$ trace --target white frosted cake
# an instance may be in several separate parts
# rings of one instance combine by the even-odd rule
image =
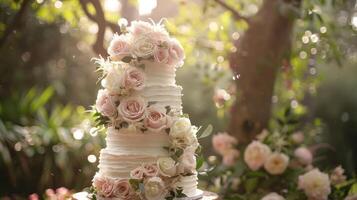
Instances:
[[[139,21],[133,21],[129,27],[125,24],[121,25],[122,34],[114,36],[108,47],[109,59],[97,59],[97,63],[101,66],[97,69],[103,73],[101,84],[103,88],[98,93],[95,107],[97,124],[106,128],[106,147],[100,151],[99,170],[93,179],[93,192],[97,199],[117,199],[124,200],[145,199],[149,200],[172,199],[201,199],[201,191],[197,189],[196,150],[199,146],[196,135],[198,130],[182,112],[182,88],[176,84],[175,77],[176,69],[183,65],[184,53],[182,47],[176,39],[170,37],[166,30],[161,24],[157,24]]]

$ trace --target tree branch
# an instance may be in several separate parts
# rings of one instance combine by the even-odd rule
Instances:
[[[231,12],[233,16],[236,20],[243,20],[247,22],[249,22],[249,18],[241,15],[239,12],[232,7],[228,5],[228,4],[223,1],[225,0],[214,0],[216,3],[220,5],[224,8]]]
[[[98,25],[98,30],[96,42],[93,45],[93,50],[98,54],[99,54],[106,57],[107,53],[104,47],[104,37],[106,29],[106,27],[108,27],[114,32],[121,33],[120,27],[117,25],[113,23],[106,20],[105,17],[104,12],[99,0],[80,0],[80,3],[84,12],[89,19],[94,22]],[[95,15],[93,15],[89,12],[88,8],[88,4],[92,4],[95,9]]]
[[[7,39],[11,34],[17,27],[20,23],[22,19],[25,14],[27,8],[30,4],[32,0],[23,0],[22,2],[19,10],[15,15],[12,23],[8,25],[4,32],[4,33],[0,40],[0,47],[2,47],[5,43]]]

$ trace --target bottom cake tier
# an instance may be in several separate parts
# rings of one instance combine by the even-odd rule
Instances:
[[[165,199],[164,195],[153,198],[141,197],[131,193],[129,187],[134,187],[143,188],[142,184],[153,184],[153,186],[163,187],[163,190],[168,191],[168,184],[170,189],[175,188],[188,197],[175,199],[185,199],[190,200],[202,198],[202,191],[197,189],[198,180],[196,172],[189,174],[175,176],[174,181],[165,174],[161,173],[158,162],[159,158],[168,158],[168,152],[164,147],[169,146],[169,136],[165,133],[152,133],[154,132],[138,133],[129,129],[123,129],[117,130],[113,128],[108,128],[106,140],[107,146],[101,150],[99,158],[99,171],[93,179],[93,185],[101,191],[97,192],[97,199],[150,199]],[[146,178],[149,177],[148,181],[138,184],[134,180]],[[145,190],[150,187],[145,186]],[[147,183],[151,181],[154,183]]]

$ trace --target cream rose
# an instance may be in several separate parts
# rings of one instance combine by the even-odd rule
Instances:
[[[101,82],[102,86],[107,89],[108,89],[109,93],[114,94],[120,94],[120,93],[122,89],[122,82],[124,71],[123,67],[119,64],[109,64],[105,69],[104,74],[105,72],[105,77]]]
[[[313,156],[310,150],[309,150],[305,147],[300,147],[298,148],[294,151],[294,155],[297,159],[302,165],[309,165],[311,164],[313,160]]]
[[[96,109],[103,115],[109,117],[114,117],[117,115],[117,111],[115,103],[116,99],[114,96],[110,95],[108,91],[102,89],[98,91],[98,93],[96,103]]]
[[[252,141],[247,147],[244,153],[244,159],[247,164],[251,170],[255,171],[262,167],[265,162],[267,158],[271,153],[270,147],[258,141]]]
[[[115,186],[114,181],[106,177],[101,177],[103,176],[96,175],[94,178],[93,182],[93,186],[96,188],[99,195],[107,198],[110,197],[112,197],[115,189]]]
[[[149,37],[147,36],[142,36],[140,37],[134,41],[132,49],[132,52],[135,56],[143,58],[147,58],[153,55],[155,49],[157,45],[155,41]]]
[[[285,172],[289,163],[289,157],[283,153],[275,152],[268,157],[264,164],[264,167],[267,172],[273,175],[279,175]]]
[[[128,66],[125,70],[124,72],[123,83],[124,88],[129,89],[140,90],[144,88],[145,74],[139,69],[135,67]]]
[[[158,159],[157,164],[159,171],[162,176],[172,177],[172,176],[176,175],[177,169],[177,165],[175,161],[170,157],[163,157]]]
[[[147,200],[155,200],[164,199],[167,193],[164,183],[162,179],[158,177],[153,177],[151,178],[150,178],[144,182],[144,194]]]
[[[124,34],[120,35],[115,35],[111,42],[110,43],[108,49],[108,54],[109,54],[111,59],[115,61],[119,61],[126,56],[129,56],[130,54],[130,44],[128,43],[130,39],[128,38],[128,34],[124,35]]]
[[[191,129],[191,123],[189,119],[187,118],[179,118],[179,119],[175,121],[170,130],[170,136],[176,138],[188,137],[187,136],[187,135],[192,134]]]
[[[154,177],[158,175],[159,171],[159,170],[156,164],[152,163],[146,163],[142,165],[144,177]]]
[[[146,115],[144,122],[147,128],[151,131],[155,132],[159,132],[164,129],[167,128],[170,122],[169,115],[168,117],[165,113],[165,109],[157,107],[158,106],[149,106],[151,107],[147,108]]]
[[[270,193],[268,194],[261,199],[262,200],[285,200],[285,198],[280,195],[276,193]]]
[[[118,111],[122,118],[127,121],[130,122],[137,122],[145,118],[145,110],[147,105],[146,100],[139,96],[129,96],[131,97],[127,97],[122,100],[121,101],[118,107]]]
[[[140,21],[133,21],[132,20],[131,25],[128,29],[133,35],[137,36],[148,33],[152,31],[153,31],[153,27],[151,23]]]
[[[224,155],[229,151],[237,144],[237,140],[233,137],[228,134],[229,133],[223,132],[225,133],[219,133],[213,136],[212,138],[212,142],[214,150],[221,155]]]
[[[299,175],[298,188],[304,190],[305,194],[310,198],[308,199],[321,200],[327,200],[328,196],[331,192],[329,176],[326,174],[319,171],[319,169],[314,169],[300,176]]]
[[[132,200],[135,195],[128,181],[129,180],[118,180],[116,181],[115,182],[115,186],[113,194],[115,197],[119,197],[122,200]]]

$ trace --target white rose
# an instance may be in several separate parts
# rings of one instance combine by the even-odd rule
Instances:
[[[149,37],[145,36],[142,36],[140,37],[134,41],[132,49],[132,53],[136,56],[138,57],[147,58],[153,55],[153,53],[156,47],[156,44],[154,40]]]
[[[319,169],[314,169],[300,176],[299,177],[298,184],[298,188],[304,190],[305,194],[310,198],[308,199],[321,200],[327,200],[328,196],[331,192],[330,182],[329,177],[328,175],[319,171]]]
[[[270,193],[268,194],[261,199],[262,200],[285,200],[285,198],[280,195],[276,193]]]
[[[157,165],[159,169],[161,175],[171,177],[175,175],[176,175],[176,162],[170,157],[161,157],[163,158],[159,158],[157,162]]]
[[[176,120],[170,130],[170,136],[176,138],[180,138],[185,137],[190,134],[192,134],[191,129],[191,123],[189,119],[187,118],[178,118],[180,119]]]
[[[196,167],[196,161],[195,152],[195,148],[186,148],[184,151],[184,152],[180,158],[179,163],[179,172],[182,173],[192,173],[195,171]]]
[[[101,82],[102,86],[107,89],[110,93],[119,94],[121,91],[122,82],[124,71],[124,69],[118,64],[111,64],[113,65],[109,65],[105,70],[105,77]]]
[[[155,200],[164,199],[167,193],[164,183],[161,178],[157,177],[151,177],[153,178],[149,178],[144,184],[144,193],[147,200]]]
[[[289,157],[286,155],[282,153],[274,152],[268,157],[264,164],[264,169],[265,167],[266,171],[273,175],[278,175],[284,173],[289,163]]]
[[[244,153],[244,160],[247,164],[251,170],[256,171],[261,168],[264,164],[267,158],[271,153],[270,147],[264,144],[259,141],[252,141],[247,147]]]

